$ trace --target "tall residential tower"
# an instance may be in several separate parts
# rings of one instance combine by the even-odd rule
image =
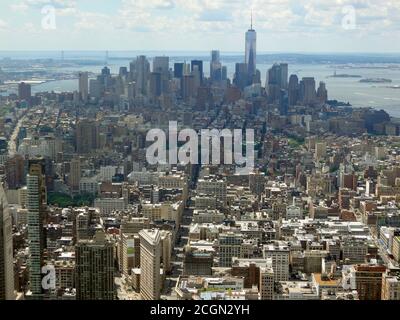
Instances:
[[[29,161],[29,172],[27,176],[27,198],[28,220],[29,259],[30,295],[32,299],[38,299],[43,298],[42,279],[41,269],[44,263],[44,257],[45,239],[43,226],[46,215],[46,205],[47,201],[46,196],[45,171],[44,159],[40,158]]]

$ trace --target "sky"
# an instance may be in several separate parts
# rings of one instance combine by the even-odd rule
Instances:
[[[224,52],[242,52],[244,48],[244,33],[250,26],[250,17],[253,10],[254,29],[258,32],[258,52],[346,52],[363,53],[372,52],[391,53],[400,52],[400,0],[204,0],[0,0],[0,50],[149,50],[172,51],[208,51],[216,48]]]

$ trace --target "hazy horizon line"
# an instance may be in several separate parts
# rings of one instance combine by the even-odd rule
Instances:
[[[205,50],[152,50],[148,49],[142,50],[132,50],[128,49],[124,50],[97,50],[77,49],[55,50],[57,49],[49,50],[34,49],[24,50],[8,50],[0,49],[0,53],[63,53],[107,53],[105,52],[111,53],[116,52],[120,53],[127,52],[154,52],[161,53],[165,52],[170,53],[203,53],[208,55],[213,50],[217,50],[224,54],[244,55],[244,52],[240,51],[226,51],[217,49]],[[256,55],[279,54],[287,54],[310,55],[327,55],[329,54],[340,55],[400,55],[400,52],[389,52],[367,51],[300,51],[258,51]]]

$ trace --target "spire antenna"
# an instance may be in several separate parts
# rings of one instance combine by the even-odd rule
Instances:
[[[251,10],[251,30],[253,30],[253,10]]]

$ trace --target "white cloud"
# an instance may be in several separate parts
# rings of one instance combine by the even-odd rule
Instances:
[[[20,3],[15,3],[10,5],[11,10],[15,12],[25,12],[29,9],[29,5],[25,4],[27,3],[22,2]]]
[[[8,28],[8,26],[7,22],[4,21],[0,19],[0,30],[4,30]]]
[[[133,35],[137,33],[149,32],[148,42],[154,41],[154,46],[167,38],[178,43],[180,37],[192,36],[194,43],[181,43],[188,46],[197,44],[195,39],[213,39],[224,34],[228,36],[243,37],[243,32],[250,26],[250,14],[253,9],[254,27],[259,33],[259,37],[270,37],[291,39],[295,38],[321,36],[334,39],[339,35],[346,37],[365,37],[365,43],[373,36],[396,34],[400,31],[400,0],[244,0],[121,0],[119,8],[107,13],[103,10],[95,10],[102,7],[102,1],[98,1],[92,8],[90,12],[80,10],[78,5],[80,0],[22,0],[11,5],[11,9],[18,12],[31,12],[28,10],[39,10],[45,5],[55,5],[57,18],[62,22],[57,24],[59,32],[66,31],[74,31],[78,40],[80,31],[87,30],[94,30],[100,33]],[[356,14],[356,28],[351,31],[344,30],[342,23],[344,15],[342,9],[347,6],[353,6]]]

